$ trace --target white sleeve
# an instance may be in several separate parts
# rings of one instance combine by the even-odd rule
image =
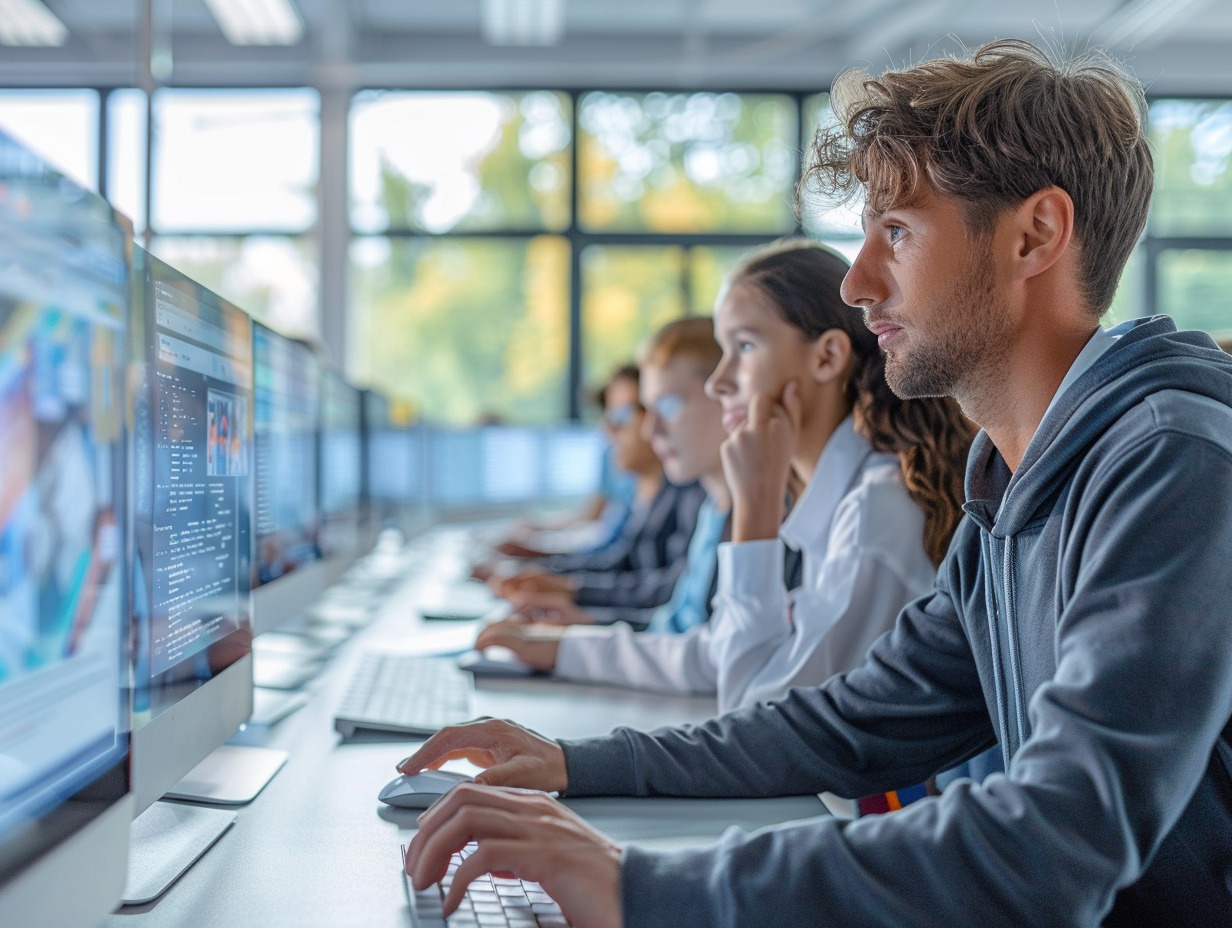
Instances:
[[[718,669],[718,705],[721,713],[748,703],[745,696],[750,686],[763,677],[765,665],[775,652],[791,641],[792,629],[787,592],[782,580],[785,551],[781,540],[773,539],[736,543],[722,543],[718,549],[718,583],[710,621],[713,659]]]
[[[630,626],[620,623],[606,627],[574,626],[567,629],[560,642],[554,677],[575,681],[612,684],[672,694],[713,694],[716,690],[716,669],[710,646],[710,628],[706,625],[696,626],[682,634],[634,632]]]
[[[929,571],[911,580],[891,564],[895,559],[879,549],[847,543],[831,546],[835,553],[820,564],[814,582],[793,592],[789,598],[782,583],[783,544],[778,540],[735,544],[720,548],[718,597],[711,617],[713,654],[718,669],[718,704],[721,712],[784,696],[792,686],[816,685],[861,663],[873,642],[893,626],[901,607],[927,590]]]

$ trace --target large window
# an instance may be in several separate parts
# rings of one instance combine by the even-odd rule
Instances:
[[[140,89],[0,90],[0,126],[130,215],[154,252],[269,324],[291,335],[321,337],[321,281],[348,279],[347,296],[327,309],[346,316],[348,373],[432,421],[462,425],[486,419],[535,424],[580,414],[583,392],[629,359],[653,329],[684,314],[709,314],[729,269],[753,246],[803,231],[854,259],[862,242],[859,201],[836,208],[805,195],[796,212],[795,193],[815,132],[833,119],[826,94],[516,90],[439,92],[367,89],[352,96],[345,146],[325,146],[339,161],[321,174],[320,95],[312,89],[160,89],[149,102]],[[1166,311],[1182,326],[1232,334],[1232,101],[1219,99],[1156,99],[1149,108],[1149,130],[1156,166],[1155,199],[1147,230],[1124,273],[1106,324]],[[322,266],[319,204],[339,201],[317,196],[322,176],[345,186],[350,247]]]
[[[351,291],[350,370],[360,380],[412,405],[425,417],[450,423],[505,422],[542,422],[560,419],[567,405],[568,321],[570,248],[568,241],[556,235],[527,237],[360,237],[351,246]]]
[[[162,89],[153,96],[150,223],[153,252],[271,326],[292,335],[311,336],[320,332],[316,243],[311,233],[317,220],[319,98],[314,90],[198,90]]]
[[[143,90],[121,89],[110,92],[106,99],[108,128],[107,151],[106,192],[111,203],[133,221],[137,233],[145,230],[147,212],[146,191],[147,153],[147,97]]]
[[[1156,169],[1156,188],[1146,245],[1153,258],[1149,264],[1155,279],[1154,291],[1146,293],[1149,311],[1169,313],[1181,328],[1198,328],[1221,334],[1232,333],[1232,305],[1228,298],[1232,284],[1232,100],[1156,100],[1150,106],[1150,122]]]
[[[157,236],[151,243],[152,251],[173,266],[243,309],[255,318],[287,334],[298,336],[311,336],[317,332],[318,276],[315,244],[305,237],[251,235],[235,236]]]
[[[583,95],[579,103],[580,224],[589,231],[684,233],[725,232],[778,233],[794,225],[791,191],[795,179],[798,117],[796,102],[783,95],[693,94],[623,94],[596,92]]]
[[[686,313],[710,312],[724,273],[748,246],[790,233],[795,227],[791,190],[798,175],[799,99],[782,94],[477,92],[364,91],[352,100],[349,147],[351,248],[350,365],[356,376],[411,402],[433,419],[459,424],[492,417],[521,422],[549,421],[579,412],[579,387],[601,381],[615,365],[632,360],[638,344],[655,328]]]
[[[92,90],[0,90],[0,129],[42,156],[66,175],[90,190],[98,191],[98,154],[99,94]]]
[[[354,97],[350,119],[351,223],[360,232],[414,231],[436,233],[455,231],[562,231],[569,225],[571,121],[569,97],[558,93],[420,93],[367,91]]]

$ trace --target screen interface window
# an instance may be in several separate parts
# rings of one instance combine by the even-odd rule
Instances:
[[[149,292],[154,325],[150,335],[152,356],[147,372],[150,410],[138,414],[138,429],[149,428],[152,484],[149,510],[137,512],[139,561],[147,566],[137,613],[149,613],[138,629],[145,638],[138,647],[138,685],[148,678],[153,686],[208,679],[249,651],[251,630],[250,597],[252,482],[252,360],[251,321],[241,312],[152,258]],[[134,712],[149,709],[139,698]]]
[[[123,508],[124,504],[123,373],[125,323],[129,298],[126,233],[104,202],[83,194],[0,134],[0,378],[0,846],[24,824],[56,805],[125,757],[126,741],[121,690],[125,609]]]
[[[316,491],[316,434],[319,411],[318,384],[320,371],[315,357],[309,348],[258,325],[254,327],[255,382],[255,428],[257,583],[266,583],[319,558]]]

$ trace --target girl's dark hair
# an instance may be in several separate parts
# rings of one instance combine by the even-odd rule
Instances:
[[[892,392],[884,377],[885,360],[874,335],[864,326],[860,313],[843,303],[839,290],[849,265],[838,253],[806,239],[790,239],[762,248],[745,257],[727,277],[727,287],[753,287],[773,305],[783,319],[811,342],[832,329],[846,333],[852,346],[851,369],[846,388],[849,407],[857,413],[874,450],[898,456],[907,492],[925,514],[924,542],[926,552],[935,565],[940,565],[963,511],[965,460],[976,430],[951,398],[901,399]]]

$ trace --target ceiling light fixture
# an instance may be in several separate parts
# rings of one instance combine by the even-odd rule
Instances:
[[[291,0],[204,0],[227,40],[234,45],[293,45],[298,43],[304,35],[304,25]]]
[[[69,35],[67,27],[39,0],[0,0],[0,44],[8,46],[32,46],[55,47],[65,45]]]
[[[558,44],[563,37],[565,21],[565,0],[483,0],[481,29],[484,40],[490,45],[511,46],[549,46]]]

